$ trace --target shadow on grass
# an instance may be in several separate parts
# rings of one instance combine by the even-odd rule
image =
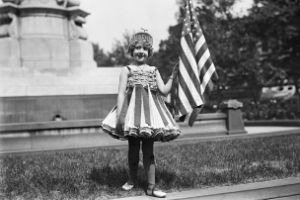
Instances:
[[[122,166],[114,167],[107,165],[106,165],[99,168],[92,167],[90,175],[90,179],[96,182],[100,185],[105,186],[112,188],[118,188],[120,189],[123,184],[127,181],[128,175],[128,169]],[[156,168],[156,177],[155,177],[157,185],[164,188],[169,188],[173,187],[175,183],[179,180],[175,173],[162,169],[158,168]],[[146,175],[144,169],[140,164],[138,171],[137,183],[137,187],[145,189],[147,185]],[[184,179],[185,184],[186,183],[190,182],[190,180],[191,179],[187,180]],[[187,185],[190,186],[190,184]]]
[[[127,169],[124,167],[118,166],[120,167],[112,167],[108,165],[106,165],[99,168],[93,167],[91,170],[90,175],[90,179],[96,182],[100,185],[105,185],[109,187],[113,187],[115,188],[119,187],[126,182],[127,178]]]

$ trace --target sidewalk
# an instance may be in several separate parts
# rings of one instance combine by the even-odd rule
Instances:
[[[185,191],[169,193],[168,192],[166,200],[174,200],[183,199],[190,200],[194,199],[205,200],[260,200],[264,199],[285,200],[300,200],[300,177],[291,177],[289,178],[281,179],[259,182],[243,184],[234,185],[230,186],[224,186],[214,187],[202,189],[196,189]],[[145,195],[143,196],[138,196],[132,197],[120,198],[117,200],[151,200],[159,198],[150,197]]]
[[[128,142],[117,140],[112,138],[108,135],[102,132],[97,133],[64,135],[58,135],[36,136],[16,137],[0,138],[0,155],[4,153],[32,152],[37,151],[60,150],[69,150],[81,148],[115,147],[126,147]],[[243,138],[260,137],[281,135],[296,134],[300,134],[300,127],[258,127],[250,126],[245,128],[247,132],[246,134],[224,135],[205,135],[197,133],[197,129],[200,127],[195,126],[191,127],[183,127],[182,130],[183,133],[182,136],[171,142],[176,142],[180,143],[185,142],[196,142],[200,140],[204,141],[219,140],[234,139]]]

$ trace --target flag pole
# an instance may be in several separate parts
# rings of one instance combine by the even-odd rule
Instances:
[[[193,110],[190,115],[188,120],[188,124],[189,126],[193,126],[193,125],[197,118],[199,113],[201,112],[204,106],[204,104],[193,108]],[[186,0],[189,1],[189,10],[190,12],[191,26],[193,30],[194,26],[195,23],[193,15],[195,14],[193,9],[193,4],[192,0]],[[198,20],[197,18],[196,20]],[[194,34],[193,32],[192,34]]]

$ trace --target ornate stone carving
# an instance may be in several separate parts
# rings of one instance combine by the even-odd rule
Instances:
[[[21,0],[2,0],[4,4],[5,3],[10,3],[17,4],[17,5],[21,3],[23,1]]]
[[[58,4],[64,7],[67,7],[80,6],[80,0],[56,0]]]
[[[87,22],[86,21],[85,18],[84,18],[80,16],[75,16],[70,19],[70,37],[73,39],[78,39],[78,38],[83,40],[87,40],[87,32],[83,29],[82,25]]]
[[[2,23],[4,24],[0,25],[0,37],[14,37],[14,38],[18,37],[18,25],[17,20],[18,20],[17,16],[13,13],[5,13],[0,15],[0,22],[4,22]]]
[[[20,0],[16,1],[8,0],[4,0],[5,3],[0,5],[0,75],[2,67],[6,69],[11,68],[17,69],[19,67],[25,68],[29,70],[41,72],[62,73],[71,71],[75,68],[95,66],[93,58],[93,51],[91,43],[87,41],[87,33],[84,29],[83,24],[85,24],[88,13],[78,7],[80,3],[78,0]]]

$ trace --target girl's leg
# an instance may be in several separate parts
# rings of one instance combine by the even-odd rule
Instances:
[[[143,164],[146,172],[148,185],[146,190],[146,194],[152,196],[162,198],[166,197],[166,193],[159,190],[155,189],[155,161],[153,148],[154,144],[154,141],[152,140],[143,140],[142,146],[143,156]]]
[[[135,138],[130,138],[132,137],[128,138],[129,149],[128,150],[128,155],[129,173],[129,178],[128,183],[132,185],[134,185],[137,179],[137,175],[139,160],[140,142],[140,140]]]
[[[143,163],[147,178],[148,186],[149,187],[154,187],[155,185],[155,161],[153,148],[154,144],[154,141],[149,139],[150,140],[145,139],[142,143],[143,159]]]

